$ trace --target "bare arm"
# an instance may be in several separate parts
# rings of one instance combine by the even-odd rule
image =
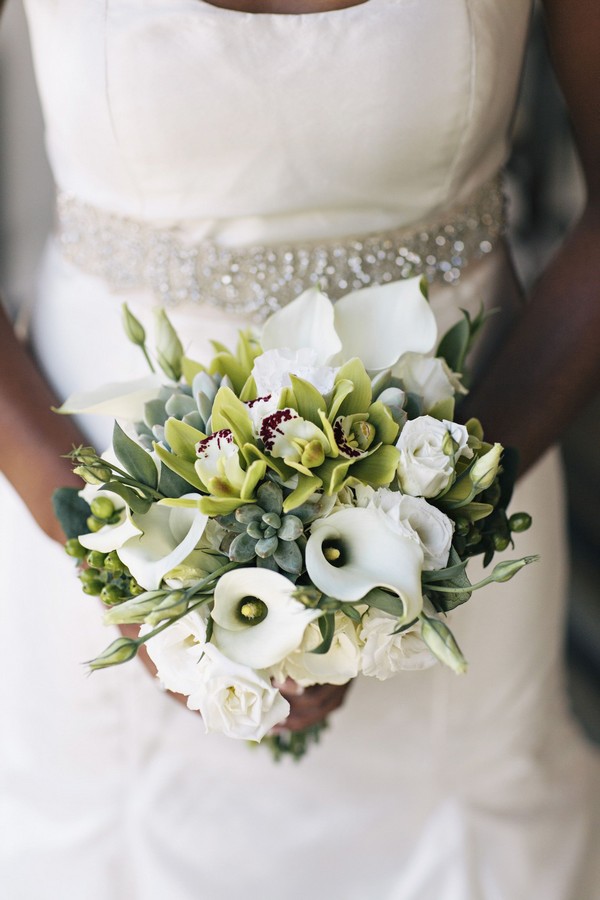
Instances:
[[[41,528],[49,535],[57,540],[65,539],[52,511],[51,496],[55,488],[65,485],[82,486],[80,479],[73,475],[71,462],[60,457],[83,440],[72,419],[54,414],[50,407],[57,401],[25,347],[17,339],[4,311],[0,306],[0,468],[24,500]]]
[[[533,290],[524,314],[464,405],[462,415],[483,415],[488,437],[519,448],[523,472],[557,439],[578,411],[600,387],[600,4],[595,0],[545,0],[546,19],[556,70],[568,105],[587,182],[588,200],[583,215]]]

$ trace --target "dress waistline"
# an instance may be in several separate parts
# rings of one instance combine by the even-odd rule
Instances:
[[[406,227],[361,235],[307,242],[229,247],[205,239],[197,243],[186,242],[177,228],[158,228],[149,223],[107,212],[64,192],[57,193],[57,231],[64,258],[88,273],[103,279],[114,293],[148,288],[163,305],[171,305],[190,301],[211,304],[238,315],[248,315],[260,321],[317,281],[333,300],[350,290],[424,274],[430,282],[456,283],[469,262],[490,253],[506,230],[505,199],[499,174],[476,190],[467,200],[429,219]]]

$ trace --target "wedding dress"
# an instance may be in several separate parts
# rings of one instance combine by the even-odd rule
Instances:
[[[444,327],[465,309],[517,295],[501,236],[502,215],[495,175],[504,163],[529,14],[530,0],[374,0],[340,11],[300,15],[256,15],[218,8],[197,0],[26,0],[50,157],[59,191],[59,226],[43,261],[30,338],[40,365],[60,395],[145,373],[143,361],[121,333],[120,309],[123,299],[148,324],[152,307],[163,300],[192,353],[207,355],[211,338],[231,344],[238,327],[255,321],[305,278],[324,278],[334,294],[376,277],[401,277],[419,258],[434,280],[430,297]],[[508,585],[489,589],[456,612],[452,626],[471,667],[462,679],[440,666],[379,682],[359,677],[321,742],[300,764],[273,764],[267,751],[205,733],[200,718],[171,701],[137,663],[85,677],[82,664],[111,641],[96,600],[82,594],[70,559],[39,530],[7,482],[0,483],[0,667],[1,778],[0,891],[4,900],[158,900],[306,900],[592,900],[600,895],[599,854],[591,848],[594,761],[570,721],[563,694],[561,655],[565,569],[563,502],[557,456],[551,452],[520,485],[512,508],[532,511],[535,527],[519,539],[516,554],[542,553],[542,560]],[[100,450],[109,440],[110,422],[90,419],[81,423]],[[33,461],[44,448],[23,448]]]

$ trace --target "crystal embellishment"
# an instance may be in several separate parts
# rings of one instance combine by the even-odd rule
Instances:
[[[161,229],[143,221],[109,213],[64,192],[57,195],[57,232],[64,256],[77,267],[104,280],[114,293],[148,288],[162,305],[171,305],[186,302],[206,303],[260,321],[316,282],[335,300],[350,290],[424,274],[430,282],[455,283],[468,263],[491,252],[505,231],[506,219],[501,180],[499,175],[479,188],[466,202],[417,225],[382,232],[324,240],[265,246],[228,247],[206,239],[195,244],[186,242],[178,228]]]

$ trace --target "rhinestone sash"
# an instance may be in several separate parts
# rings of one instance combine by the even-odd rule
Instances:
[[[399,229],[333,239],[266,246],[225,247],[207,239],[195,244],[186,242],[177,228],[161,229],[141,220],[114,215],[60,191],[57,196],[57,232],[64,257],[79,268],[106,281],[112,291],[119,292],[146,288],[152,291],[161,304],[170,305],[188,301],[211,304],[237,314],[249,315],[259,321],[318,281],[333,300],[353,289],[423,274],[431,281],[456,282],[469,262],[490,252],[506,230],[505,204],[500,175],[479,188],[466,202],[437,215],[434,219]]]

